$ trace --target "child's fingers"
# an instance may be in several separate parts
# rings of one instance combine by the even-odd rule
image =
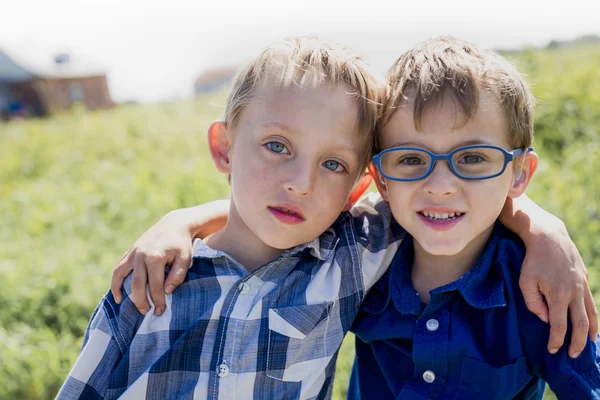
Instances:
[[[138,253],[134,259],[134,267],[132,279],[132,289],[131,298],[134,303],[140,312],[144,315],[150,310],[150,306],[148,302],[146,290],[147,278],[147,271],[145,263],[142,257]]]
[[[169,294],[173,292],[184,280],[190,265],[191,259],[191,254],[179,254],[175,259],[173,263],[171,271],[169,273],[165,282],[165,293]]]
[[[557,292],[552,293],[546,297],[549,309],[550,334],[548,346],[548,351],[552,354],[556,353],[564,343],[565,336],[567,331],[568,305],[567,293],[559,289]]]
[[[548,307],[539,288],[536,281],[525,276],[522,276],[520,282],[520,287],[522,291],[526,305],[530,312],[538,316],[543,322],[547,323],[549,322]]]
[[[589,323],[589,332],[591,340],[596,340],[598,332],[598,313],[594,298],[589,287],[584,288],[584,300]]]
[[[149,256],[145,257],[145,262],[147,269],[150,296],[155,306],[155,315],[162,315],[165,309],[165,297],[163,288],[165,267],[168,261],[165,257]]]
[[[574,358],[578,357],[585,347],[587,340],[589,329],[589,323],[583,298],[577,296],[572,301],[569,307],[570,320],[573,328],[572,330],[570,344],[568,353],[570,357]]]
[[[113,271],[111,282],[111,291],[114,298],[117,304],[120,304],[122,300],[122,291],[121,291],[124,279],[130,274],[133,269],[133,259],[135,255],[135,252],[132,252],[133,247],[131,247],[120,260],[117,265]]]

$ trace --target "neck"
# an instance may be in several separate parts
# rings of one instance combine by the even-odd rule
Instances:
[[[436,255],[429,253],[422,248],[416,239],[414,242],[414,257],[411,272],[411,277],[413,286],[424,303],[428,303],[430,296],[429,292],[434,289],[450,283],[458,279],[473,267],[481,255],[491,234],[493,226],[476,237],[462,250],[456,254],[452,255]]]
[[[270,261],[275,259],[282,254],[284,250],[271,247],[266,244],[256,236],[242,220],[232,200],[230,208],[228,219],[225,227],[207,238],[203,241],[212,249],[222,251],[228,254],[250,272],[254,271]]]

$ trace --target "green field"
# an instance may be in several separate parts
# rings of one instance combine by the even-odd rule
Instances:
[[[19,121],[0,125],[0,319],[0,399],[48,399],[55,395],[78,354],[84,330],[93,309],[109,286],[112,269],[121,256],[140,234],[169,210],[229,196],[225,177],[217,173],[208,155],[204,133],[211,121],[222,116],[225,94],[220,94],[191,102],[157,105],[129,105],[105,112],[87,113],[80,110],[43,120]],[[591,46],[553,50],[532,50],[510,55],[526,73],[540,102],[537,108],[535,147],[543,160],[528,193],[531,197],[565,221],[590,270],[590,279],[595,295],[599,296],[600,250],[600,177],[600,46]],[[335,399],[343,399],[352,358],[352,343],[347,339],[340,356],[335,392]]]

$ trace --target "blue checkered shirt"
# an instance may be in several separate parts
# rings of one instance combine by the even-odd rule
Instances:
[[[288,250],[277,259],[251,273],[225,253],[213,250],[200,241],[195,242],[192,263],[184,283],[171,295],[166,296],[166,311],[160,317],[153,314],[153,306],[146,316],[140,314],[131,300],[131,276],[125,280],[123,304],[116,304],[110,292],[106,294],[92,316],[79,357],[57,397],[61,399],[123,398],[128,399],[326,399],[331,397],[336,358],[344,336],[352,324],[366,292],[386,270],[405,232],[394,222],[386,203],[372,195],[349,213],[343,213],[330,229],[312,242]]]

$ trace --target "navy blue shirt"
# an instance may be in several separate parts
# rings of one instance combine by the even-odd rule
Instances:
[[[518,284],[520,271],[525,254],[523,242],[498,222],[482,255],[473,268],[456,281],[433,290],[428,304],[423,304],[412,285],[410,272],[414,254],[412,237],[407,237],[398,250],[390,268],[367,295],[352,329],[356,335],[356,356],[350,381],[348,399],[461,399],[542,399],[545,380],[560,399],[600,399],[600,356],[596,344],[589,339],[584,351],[577,359],[568,358],[568,342],[553,356],[546,351],[550,327],[528,311]]]

